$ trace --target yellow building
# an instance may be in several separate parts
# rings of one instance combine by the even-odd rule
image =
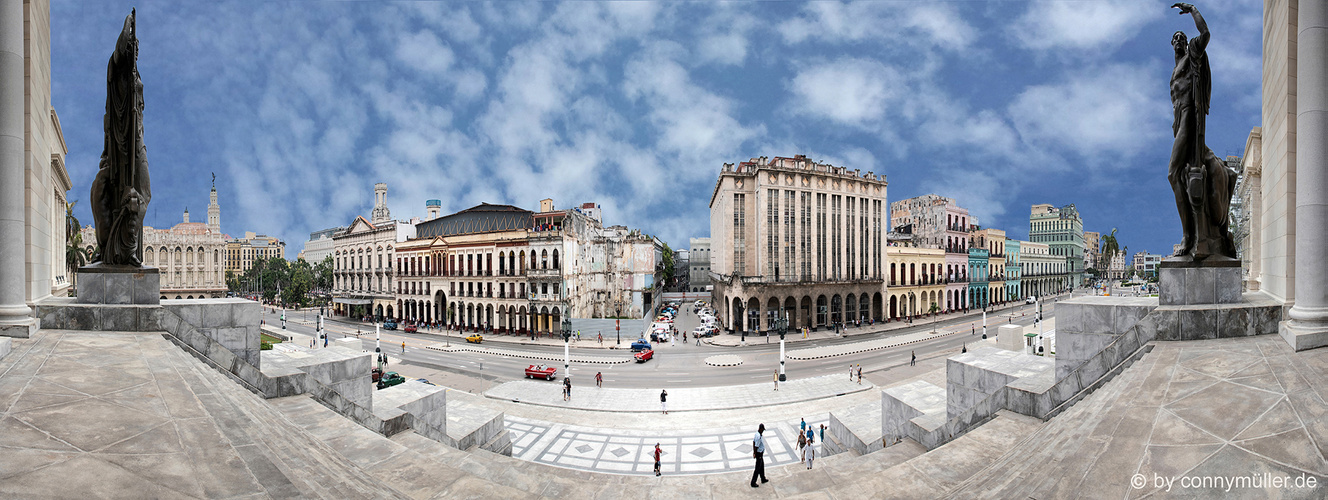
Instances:
[[[885,248],[888,271],[886,289],[888,298],[888,319],[903,319],[924,315],[930,312],[934,303],[939,311],[944,309],[944,294],[945,250],[937,248],[926,248],[895,246]]]
[[[255,260],[276,257],[284,258],[285,243],[276,238],[263,235],[257,235],[252,232],[246,232],[244,238],[229,240],[226,245],[227,256],[226,263],[226,271],[237,276],[242,275],[250,268]]]

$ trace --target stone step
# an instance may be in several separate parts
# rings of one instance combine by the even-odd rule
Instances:
[[[261,398],[238,385],[229,378],[178,349],[169,349],[170,354],[159,360],[166,368],[175,370],[187,380],[205,411],[215,420],[225,439],[238,451],[255,481],[266,489],[271,496],[300,496],[321,497],[350,496],[362,498],[399,498],[400,493],[370,476],[322,442],[301,429]]]
[[[1129,389],[1142,383],[1152,365],[1151,360],[1146,357],[1122,372],[1119,376],[1040,428],[951,493],[955,497],[1001,498],[1026,497],[1048,497],[1073,496],[1074,492],[1046,495],[1046,489],[1065,484],[1078,484],[1077,480],[1065,479],[1082,475],[1104,443],[1091,439],[1104,426],[1113,426],[1121,411],[1129,409],[1121,397],[1134,397]]]

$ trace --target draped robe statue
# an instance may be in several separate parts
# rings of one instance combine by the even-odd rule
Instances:
[[[1200,34],[1190,41],[1181,31],[1174,33],[1172,43],[1177,58],[1170,84],[1174,115],[1173,130],[1174,140],[1169,167],[1168,179],[1173,189],[1183,231],[1181,247],[1174,253],[1173,260],[1199,261],[1215,256],[1220,260],[1234,260],[1237,255],[1233,237],[1229,231],[1229,209],[1238,174],[1218,158],[1204,143],[1205,123],[1211,100],[1211,76],[1206,48],[1210,36],[1204,18],[1192,4],[1178,3],[1172,7],[1192,16]]]
[[[142,115],[144,107],[142,83],[136,65],[138,46],[136,35],[136,12],[132,11],[125,21],[108,65],[106,107],[104,117],[104,147],[91,191],[91,209],[94,217],[98,252],[93,263],[141,267],[143,251],[142,224],[151,193],[146,150],[143,141]]]

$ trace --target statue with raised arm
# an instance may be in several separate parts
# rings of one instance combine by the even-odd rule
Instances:
[[[144,107],[142,83],[136,65],[138,46],[136,35],[136,14],[133,10],[125,20],[108,65],[107,76],[107,93],[104,118],[104,147],[91,191],[91,209],[94,218],[98,251],[93,264],[141,267],[143,251],[142,225],[151,193],[142,120]]]
[[[1193,4],[1177,3],[1171,7],[1179,9],[1181,15],[1191,14],[1200,35],[1188,40],[1183,31],[1176,31],[1172,40],[1176,61],[1170,83],[1170,92],[1174,113],[1173,131],[1174,141],[1170,158],[1168,178],[1173,190],[1183,229],[1183,241],[1172,259],[1201,261],[1213,256],[1235,260],[1237,254],[1233,238],[1229,231],[1228,209],[1235,189],[1236,172],[1219,159],[1204,143],[1205,121],[1211,101],[1211,76],[1206,48],[1210,36],[1205,20]]]

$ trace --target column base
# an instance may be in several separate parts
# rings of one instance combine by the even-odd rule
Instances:
[[[1294,320],[1287,320],[1279,323],[1279,334],[1295,351],[1299,351],[1328,346],[1328,324],[1322,323],[1310,323]]]
[[[9,322],[0,324],[0,337],[25,338],[30,338],[36,331],[40,329],[40,323],[35,317],[15,322]]]

